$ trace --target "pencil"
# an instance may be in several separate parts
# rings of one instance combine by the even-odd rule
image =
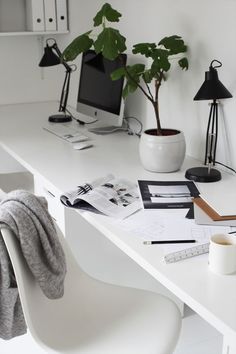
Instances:
[[[159,241],[145,241],[142,243],[146,245],[159,244],[169,244],[184,243],[194,243],[197,241],[195,240],[163,240]]]

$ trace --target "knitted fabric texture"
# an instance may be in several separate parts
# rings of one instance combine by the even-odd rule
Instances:
[[[0,202],[0,228],[9,228],[18,239],[22,253],[32,273],[43,292],[49,299],[56,299],[62,297],[64,292],[64,280],[66,272],[66,267],[65,256],[57,235],[52,219],[47,210],[47,204],[45,199],[34,195],[26,191],[21,190],[17,190],[7,194],[6,198]],[[0,337],[3,339],[10,339],[26,332],[26,325],[23,314],[14,273],[5,244],[0,233]]]

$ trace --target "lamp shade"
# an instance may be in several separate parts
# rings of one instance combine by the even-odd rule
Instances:
[[[205,80],[197,93],[194,98],[194,100],[200,100],[221,99],[230,98],[233,96],[232,95],[221,82],[218,77],[218,75],[217,71],[215,67],[213,67],[213,63],[217,60],[213,60],[210,65],[209,70],[210,71],[205,72]],[[221,63],[217,61],[220,65],[216,67],[218,67],[222,65]]]
[[[47,45],[44,49],[44,54],[39,64],[40,67],[45,67],[57,65],[61,63],[61,61],[59,57],[53,52],[53,47],[51,47]]]

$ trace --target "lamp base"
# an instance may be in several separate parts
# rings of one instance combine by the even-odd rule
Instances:
[[[201,182],[205,183],[210,182],[216,182],[220,180],[221,180],[221,174],[218,170],[214,169],[210,169],[210,171],[208,171],[208,167],[194,167],[196,168],[191,168],[186,171],[185,176],[187,179],[192,180],[196,182]]]
[[[62,114],[57,114],[49,116],[48,120],[50,121],[48,122],[59,123],[63,123],[72,121],[72,117],[70,115]]]

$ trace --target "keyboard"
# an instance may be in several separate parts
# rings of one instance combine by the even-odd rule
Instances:
[[[62,139],[72,143],[85,141],[88,140],[88,137],[82,133],[77,129],[72,127],[68,127],[68,125],[61,123],[59,124],[61,125],[56,124],[52,126],[44,126],[43,129],[53,134]]]

